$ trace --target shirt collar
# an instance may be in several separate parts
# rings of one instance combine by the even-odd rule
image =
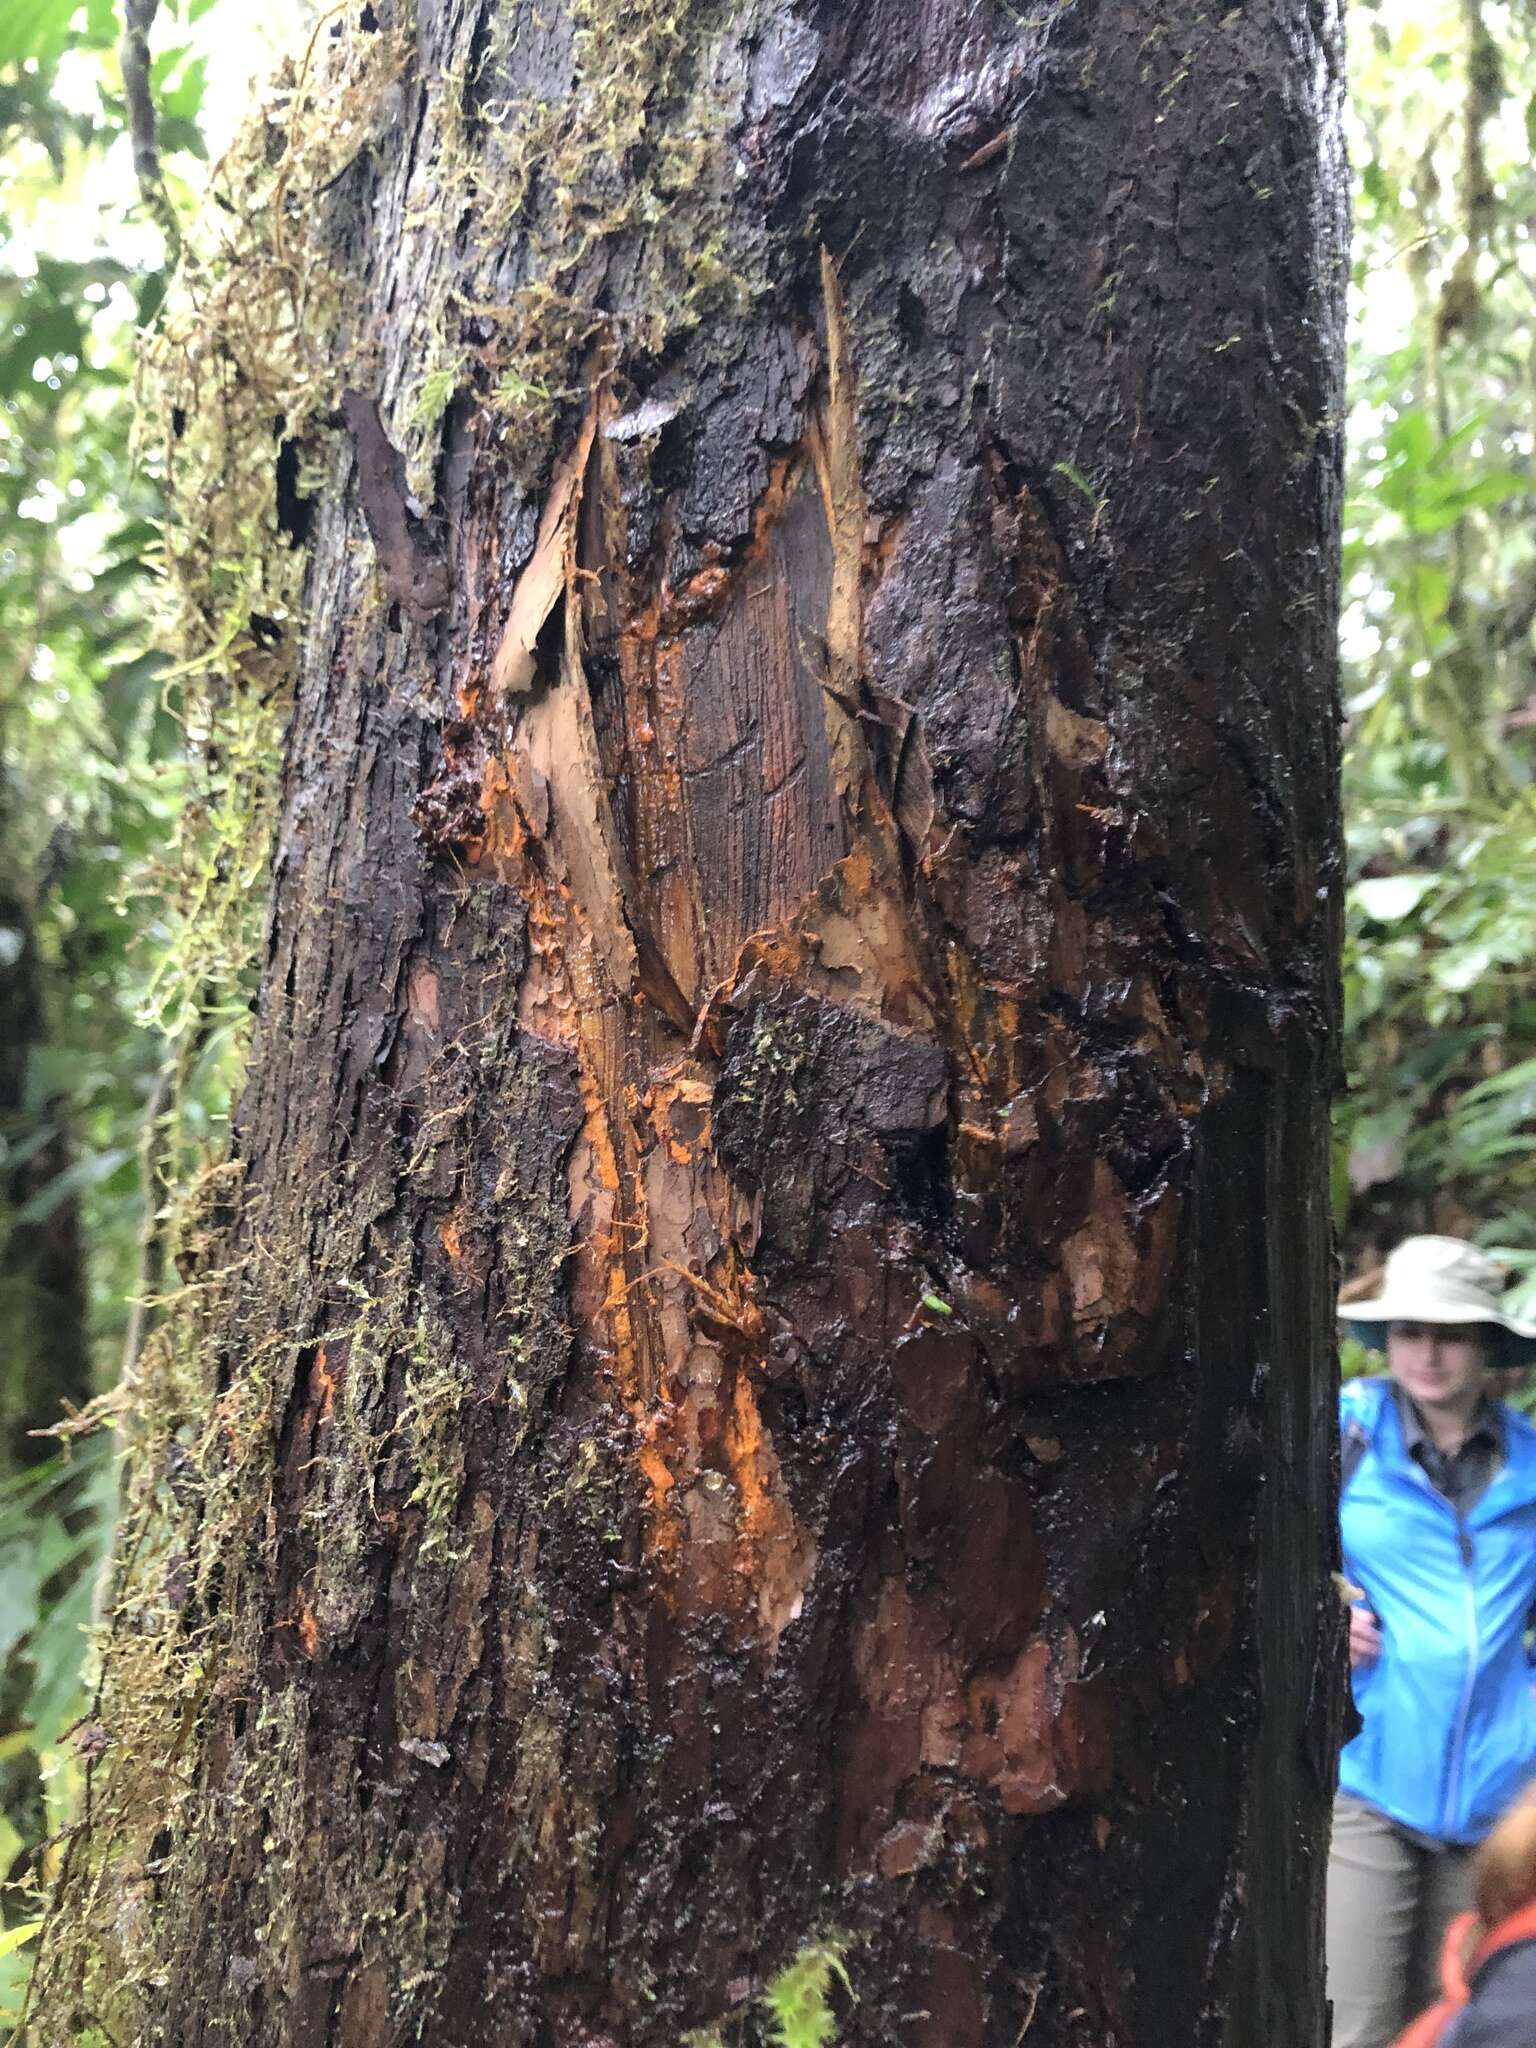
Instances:
[[[1485,1394],[1473,1417],[1461,1448],[1465,1449],[1479,1439],[1496,1452],[1504,1451],[1505,1439],[1502,1413],[1499,1404]],[[1394,1381],[1392,1387],[1405,1447],[1411,1456],[1416,1456],[1422,1448],[1437,1450],[1416,1406],[1401,1386]]]

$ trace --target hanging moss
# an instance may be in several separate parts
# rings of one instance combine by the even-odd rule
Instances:
[[[343,346],[345,287],[326,228],[342,174],[374,146],[407,51],[401,37],[350,31],[327,15],[298,65],[287,66],[216,170],[160,325],[146,345],[141,362],[139,439],[143,455],[163,476],[166,502],[159,643],[170,659],[165,686],[185,732],[189,785],[171,853],[176,929],[159,949],[148,1005],[171,1039],[185,1039],[212,1007],[232,1006],[249,990],[264,907],[283,733],[302,640],[308,504],[330,474],[335,450],[313,428],[335,405],[348,374]]]
[[[850,1999],[854,1990],[845,1964],[852,1940],[843,1933],[829,1933],[805,1944],[766,1984],[754,2003],[764,2024],[759,2037],[773,2048],[834,2048],[838,2037],[838,2023],[833,2001],[834,1988],[839,1986]],[[727,2048],[727,2034],[720,2026],[691,2030],[681,2038],[680,2048]]]
[[[477,120],[445,124],[440,157],[444,212],[464,219],[473,252],[448,320],[479,339],[462,344],[441,331],[429,335],[415,411],[425,428],[472,363],[482,372],[481,396],[504,421],[504,452],[532,482],[543,470],[561,403],[575,395],[569,381],[596,338],[614,334],[629,354],[654,358],[716,310],[737,308],[765,287],[761,251],[738,246],[728,231],[728,196],[737,167],[725,140],[731,105],[729,68],[740,59],[718,43],[725,12],[712,0],[644,0],[635,8],[610,0],[576,0],[569,13],[569,89],[554,99],[497,95],[512,54],[516,10],[496,11],[486,52],[469,92]],[[605,269],[608,253],[619,246],[643,268],[611,294]]]

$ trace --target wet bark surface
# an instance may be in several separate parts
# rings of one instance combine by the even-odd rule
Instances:
[[[1341,232],[1335,22],[1297,0],[1019,10],[978,0],[698,7],[614,187],[669,195],[580,240],[564,288],[584,310],[543,458],[516,460],[487,393],[509,305],[572,216],[538,166],[489,256],[482,226],[516,106],[593,90],[630,57],[602,10],[422,3],[387,132],[326,196],[353,416],[402,441],[425,301],[465,351],[428,506],[409,508],[388,451],[328,428],[256,1044],[207,1264],[237,1278],[218,1339],[183,1631],[223,1644],[177,1766],[187,1777],[133,1894],[145,2041],[669,2048],[693,2028],[761,2040],[763,1983],[819,1937],[849,1940],[839,2039],[950,2048],[1316,2043],[1322,2036],[1319,1848],[1336,1721],[1325,1144],[1338,890],[1334,628]],[[679,313],[662,256],[690,240],[729,282]],[[660,166],[704,123],[691,190],[666,189]],[[481,176],[454,202],[447,136]],[[392,28],[377,0],[344,33]]]

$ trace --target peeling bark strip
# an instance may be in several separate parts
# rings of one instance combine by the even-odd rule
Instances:
[[[448,566],[432,551],[411,508],[403,458],[385,434],[376,402],[350,389],[342,394],[342,409],[356,449],[358,491],[368,528],[378,550],[380,567],[388,595],[414,620],[425,621],[447,605],[451,588]]]
[[[533,553],[517,581],[492,672],[493,689],[503,697],[521,695],[531,688],[535,679],[537,641],[556,606],[567,596],[573,581],[582,485],[596,424],[596,410],[590,411],[575,445],[558,466],[548,488]]]
[[[849,2048],[1310,2048],[1322,2038],[1317,1841],[1331,1788],[1340,1621],[1331,1591],[1325,1116],[1335,1045],[1335,600],[1340,242],[1336,24],[1309,0],[1260,0],[1230,13],[1102,0],[1033,13],[985,0],[707,0],[617,12],[604,0],[423,3],[389,127],[324,189],[316,234],[346,281],[337,378],[376,384],[391,419],[439,418],[411,473],[435,475],[453,569],[425,556],[377,410],[348,389],[357,456],[318,503],[259,1026],[230,1172],[200,1242],[203,1407],[166,1407],[167,1527],[138,1568],[160,1591],[159,1676],[122,1656],[107,1694],[121,1823],[71,1865],[83,1935],[55,2038],[96,2012],[142,2043],[547,2048],[762,2042],[764,1985],[834,1936],[853,1990],[829,1982]],[[366,523],[401,611],[440,617],[429,657],[371,601]],[[127,1748],[154,1706],[168,1730],[155,1772]],[[374,0],[342,33],[390,33],[396,9]]]

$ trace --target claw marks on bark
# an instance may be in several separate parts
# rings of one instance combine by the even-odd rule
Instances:
[[[862,648],[864,539],[866,512],[858,455],[856,407],[845,310],[836,268],[825,246],[820,253],[826,358],[826,395],[811,443],[824,503],[832,555],[831,582],[826,622],[826,692],[829,746],[835,778],[846,805],[857,807],[867,758],[859,737],[858,717],[862,707],[863,671]]]
[[[741,539],[697,544],[687,576],[668,582],[668,538],[635,550],[614,377],[600,368],[515,579],[488,575],[470,557],[498,546],[494,519],[466,549],[466,574],[506,593],[476,605],[439,768],[416,808],[424,840],[527,904],[529,953],[516,1001],[520,1027],[568,1054],[579,1079],[582,1127],[566,1163],[575,1380],[631,1449],[637,1602],[712,1632],[747,1669],[817,1667],[845,1692],[844,1746],[829,1823],[838,1868],[905,1882],[943,1859],[988,1848],[1005,1819],[1095,1801],[1115,1773],[1125,1645],[1107,1640],[1096,1560],[1121,1540],[1042,1526],[1037,1480],[1061,1446],[1017,1452],[1019,1404],[1068,1383],[1151,1377],[1167,1358],[1189,1134],[1204,1088],[1174,993],[1141,956],[1149,915],[1130,855],[1139,823],[1114,786],[1111,740],[1064,560],[1043,508],[1006,454],[983,437],[951,500],[923,500],[877,527],[861,471],[853,338],[835,266],[822,255],[820,377],[806,379],[801,442],[777,453]],[[955,762],[934,753],[934,690],[869,640],[869,611],[927,555],[973,549],[978,524],[989,533],[997,571],[981,592],[1011,674],[989,803],[968,811]],[[710,1710],[680,1673],[652,1671],[683,1812],[714,1770]],[[1144,1516],[1175,1450],[1114,1472],[1121,1516]],[[1202,1665],[1191,1620],[1157,1681],[1177,1693]],[[843,1568],[848,1528],[879,1531],[852,1580]]]
[[[753,1263],[761,1202],[713,1146],[712,1109],[720,1058],[765,989],[802,986],[863,1029],[874,1060],[898,1040],[927,1060],[920,1136],[929,1138],[945,1117],[945,1066],[922,990],[931,974],[910,917],[891,797],[916,830],[932,796],[911,708],[865,694],[860,640],[866,526],[846,330],[831,263],[824,261],[827,375],[808,446],[777,461],[744,546],[711,548],[680,588],[630,567],[611,391],[598,373],[581,429],[551,478],[530,555],[512,586],[492,660],[463,670],[441,765],[416,807],[424,838],[452,841],[467,870],[508,881],[528,905],[530,958],[519,996],[519,1023],[576,1056],[586,1120],[570,1164],[572,1322],[635,1435],[653,1590],[682,1611],[723,1616],[766,1656],[801,1611],[817,1552],[764,1416],[771,1403],[768,1361],[782,1377],[805,1352],[786,1315],[763,1304]],[[848,1154],[877,1197],[890,1171],[878,1130]],[[655,816],[635,807],[654,790],[674,800]]]
[[[413,621],[424,622],[446,607],[452,589],[448,565],[431,544],[424,525],[413,509],[406,481],[404,460],[384,431],[376,400],[349,389],[341,399],[343,413],[355,447],[359,495],[368,529],[376,547],[382,579],[390,599]]]
[[[1052,934],[1034,974],[1086,1005],[1096,975],[1077,894],[1104,881],[1109,745],[1059,553],[1030,494],[983,455],[1026,721],[1035,830],[1080,849],[1039,905],[1019,854],[953,853],[962,827],[942,815],[920,710],[870,680],[864,619],[870,585],[901,560],[902,528],[874,533],[861,477],[852,346],[836,266],[822,253],[823,368],[801,446],[776,460],[744,546],[712,547],[680,588],[630,558],[609,377],[597,373],[582,426],[555,471],[489,661],[463,672],[442,766],[418,809],[437,804],[467,868],[510,884],[530,908],[519,1023],[575,1056],[585,1116],[570,1162],[572,1324],[637,1447],[649,1588],[681,1614],[727,1620],[740,1645],[767,1660],[813,1598],[835,1490],[827,1451],[873,1388],[892,1385],[903,1436],[888,1479],[860,1460],[852,1483],[871,1515],[895,1486],[886,1590],[870,1589],[852,1666],[862,1692],[840,1825],[844,1857],[897,1874],[948,1799],[937,1786],[956,1772],[994,1787],[1005,1812],[1036,1811],[1090,1794],[1108,1772],[1109,1738],[1073,1625],[1044,1598],[975,1601],[974,1586],[1043,1572],[1026,1486],[999,1469],[989,1434],[988,1379],[1023,1387],[1152,1371],[1179,1210],[1166,1187],[1123,1182],[1116,1125],[1152,1104],[1178,1154],[1188,1106],[1164,1102],[1157,1077],[1184,1059],[1150,984],[1132,980],[1108,1062],[1085,1015],[1034,1013],[1029,974],[990,958],[969,870],[982,865],[1015,922]],[[921,1560],[926,1586],[899,1590]]]
[[[991,502],[991,529],[1012,652],[1023,744],[993,803],[1003,815],[1020,815],[1021,832],[989,836],[983,819],[956,824],[923,870],[946,935],[946,979],[961,1038],[954,1179],[965,1223],[966,1269],[955,1277],[957,1296],[996,1363],[1024,1384],[1126,1378],[1155,1371],[1165,1354],[1159,1319],[1169,1295],[1193,1125],[1212,1081],[1192,1045],[1181,991],[1146,945],[1160,918],[1134,853],[1140,821],[1114,781],[1111,729],[1097,713],[1097,681],[1064,560],[1039,499],[990,441],[983,439],[979,476]]]

